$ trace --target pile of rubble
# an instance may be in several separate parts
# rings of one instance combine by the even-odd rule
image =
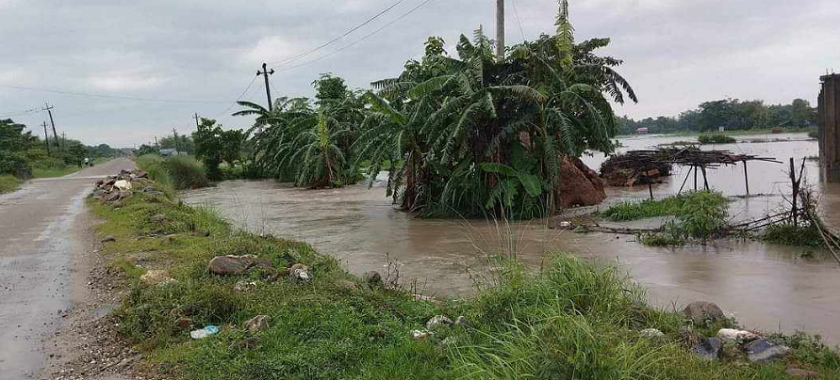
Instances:
[[[155,189],[151,186],[143,186],[148,178],[148,173],[140,170],[123,170],[117,175],[113,176],[109,176],[105,179],[100,180],[96,182],[93,197],[103,203],[114,204],[122,200],[132,197],[134,194],[135,183],[142,187],[139,191],[143,193],[157,194],[162,195],[161,191]]]

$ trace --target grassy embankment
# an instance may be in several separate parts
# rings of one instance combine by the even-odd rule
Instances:
[[[9,175],[0,175],[0,194],[13,191],[17,189],[24,181],[13,176]]]
[[[604,379],[781,379],[788,364],[813,369],[827,376],[840,377],[840,361],[836,353],[803,336],[793,338],[777,337],[794,349],[786,359],[762,366],[746,364],[740,351],[728,346],[723,360],[705,361],[694,356],[682,341],[680,329],[690,327],[708,337],[730,321],[695,326],[677,314],[644,306],[644,291],[629,282],[614,269],[592,266],[566,254],[558,254],[538,274],[508,262],[495,284],[482,288],[474,298],[453,302],[417,301],[408,291],[367,286],[344,271],[333,258],[318,253],[304,243],[254,235],[234,230],[211,210],[189,207],[168,196],[138,193],[117,208],[91,200],[91,207],[105,222],[98,227],[100,235],[113,235],[117,241],[105,244],[102,251],[124,277],[131,291],[115,313],[124,336],[146,354],[148,368],[181,379],[514,379],[519,378]],[[239,276],[220,277],[209,274],[207,264],[214,256],[252,254],[271,261],[272,268],[256,269]],[[435,315],[466,316],[473,327],[442,327],[427,339],[414,340],[410,333]],[[223,327],[221,333],[202,340],[193,340],[175,322],[188,317],[197,328],[212,324]],[[307,264],[314,278],[310,284],[295,284],[289,281],[284,268],[296,263]],[[149,269],[166,269],[177,281],[161,285],[146,285],[138,279]],[[241,327],[244,321],[257,315],[271,316],[270,328],[252,333]],[[661,338],[643,338],[638,331],[655,327],[666,334]],[[251,290],[234,291],[235,284],[244,280],[256,283]]]

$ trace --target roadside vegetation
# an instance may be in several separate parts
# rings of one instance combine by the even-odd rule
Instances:
[[[0,194],[13,191],[17,189],[24,181],[12,175],[0,175]]]
[[[194,189],[209,186],[210,182],[206,174],[206,170],[204,165],[193,157],[189,156],[173,156],[165,158],[155,154],[148,154],[133,159],[140,169],[147,172],[152,179],[163,185],[166,189],[171,191],[189,189]]]
[[[102,250],[129,290],[114,315],[122,335],[146,355],[146,370],[179,379],[510,379],[514,378],[645,379],[779,379],[790,365],[816,371],[827,377],[840,376],[840,361],[835,353],[810,336],[774,337],[793,348],[789,356],[766,365],[749,364],[737,347],[713,362],[696,356],[690,348],[699,336],[714,336],[719,328],[735,326],[730,319],[694,323],[675,312],[646,307],[643,290],[630,282],[615,268],[590,264],[567,254],[557,254],[536,274],[501,256],[494,265],[503,268],[493,280],[478,287],[476,296],[456,302],[418,298],[408,289],[393,285],[387,272],[379,282],[371,275],[364,281],[346,273],[335,260],[302,243],[237,231],[210,209],[189,207],[163,192],[147,191],[119,201],[119,207],[91,199],[90,205],[103,222],[97,232],[114,238]],[[227,255],[253,255],[258,265],[240,274],[214,275],[207,270],[212,258]],[[203,339],[191,339],[189,331],[209,325],[220,326],[221,332]],[[457,325],[425,326],[437,315],[462,317]],[[288,268],[307,268],[309,281],[296,281]],[[259,315],[269,322],[254,329],[243,324]],[[160,184],[147,180],[134,180],[137,188],[160,188]],[[657,328],[663,337],[644,337],[641,330]],[[165,275],[147,276],[151,271],[165,271]]]
[[[0,120],[0,192],[7,192],[16,189],[24,180],[32,178],[56,177],[69,174],[81,169],[85,158],[92,160],[114,157],[117,152],[105,144],[94,147],[86,146],[75,140],[50,141],[49,148],[45,142],[28,130],[25,125],[17,123],[10,119]]]
[[[698,142],[701,144],[728,144],[735,143],[737,140],[734,138],[724,134],[718,133],[712,134],[702,134],[698,136]]]

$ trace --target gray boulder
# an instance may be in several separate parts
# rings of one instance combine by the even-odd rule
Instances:
[[[722,345],[722,341],[714,337],[706,340],[694,346],[692,349],[695,354],[701,358],[708,360],[715,360],[719,358],[720,353]]]
[[[702,301],[695,301],[686,306],[682,313],[696,324],[701,324],[707,321],[714,321],[725,318],[723,311],[714,303]]]
[[[231,255],[226,256],[217,256],[212,259],[209,264],[209,270],[212,274],[221,275],[237,275],[242,274],[248,270],[254,263],[256,259],[256,256],[250,255],[237,256]]]
[[[774,360],[782,358],[787,355],[790,350],[791,349],[783,345],[780,345],[766,338],[761,338],[745,346],[745,350],[748,355],[748,360],[753,363],[760,364],[768,363]]]
[[[368,285],[371,289],[378,288],[382,288],[384,285],[381,275],[375,271],[374,271],[364,273],[364,280]]]

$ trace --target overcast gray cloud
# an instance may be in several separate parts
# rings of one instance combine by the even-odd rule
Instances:
[[[89,144],[104,143],[125,147],[147,142],[174,129],[189,133],[194,112],[207,117],[221,114],[253,78],[261,61],[284,61],[331,40],[398,0],[285,0],[281,1],[161,0],[128,1],[116,0],[0,0],[0,84],[135,98],[186,100],[193,102],[159,102],[95,98],[0,87],[0,116],[39,106],[47,101],[54,105],[58,128]],[[614,44],[603,52],[627,61],[620,71],[635,87],[641,103],[618,108],[616,113],[639,117],[677,114],[706,100],[730,97],[788,103],[797,96],[815,103],[819,76],[840,63],[840,33],[835,20],[840,19],[840,0],[572,0],[572,19],[578,38],[611,37]],[[430,35],[441,35],[451,45],[460,33],[469,33],[482,24],[491,35],[494,29],[494,0],[435,0],[376,35],[334,54],[420,4],[424,0],[405,0],[392,11],[330,47],[290,63],[274,67],[279,71],[271,77],[274,95],[312,96],[311,82],[322,72],[343,76],[351,86],[364,87],[371,81],[400,74],[403,63],[422,54],[422,42]],[[507,39],[510,44],[553,32],[556,0],[508,0]],[[33,127],[45,119],[41,112],[13,116],[17,120]],[[243,97],[265,103],[263,87],[257,82]],[[228,111],[218,118],[227,127],[243,127],[247,120],[230,117]],[[296,68],[288,68],[328,55],[332,55]]]

